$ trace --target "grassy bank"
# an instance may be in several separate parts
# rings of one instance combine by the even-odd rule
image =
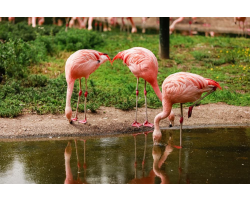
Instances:
[[[39,114],[52,113],[64,113],[66,90],[67,86],[64,75],[64,68],[65,62],[69,55],[78,49],[90,48],[107,53],[112,59],[119,51],[138,46],[145,47],[152,51],[158,59],[159,67],[158,83],[160,86],[166,77],[173,73],[181,71],[196,73],[208,78],[214,79],[220,83],[223,89],[209,96],[202,101],[203,104],[208,103],[224,102],[233,105],[250,106],[250,86],[249,82],[250,76],[250,55],[249,51],[250,43],[250,39],[218,37],[213,38],[200,36],[188,37],[190,36],[171,35],[170,56],[171,60],[161,60],[158,55],[159,47],[159,36],[156,34],[133,34],[122,33],[118,31],[104,33],[82,30],[71,30],[66,33],[62,30],[53,29],[53,27],[48,26],[42,33],[39,28],[35,33],[35,37],[26,41],[19,37],[9,34],[1,45],[1,58],[0,73],[4,71],[3,80],[0,85],[0,117],[13,117],[26,112],[30,112]],[[132,109],[135,105],[135,95],[136,79],[126,66],[123,65],[121,60],[116,60],[113,65],[107,62],[100,66],[90,77],[88,81],[88,85],[89,93],[87,107],[93,112],[102,105],[107,106],[113,106],[120,109],[127,110]],[[160,102],[152,89],[148,84],[148,107],[155,108],[162,106]],[[139,106],[143,106],[144,102],[143,85],[144,81],[141,78],[139,86]],[[72,108],[75,109],[78,95],[78,81],[76,81],[72,98]],[[80,111],[83,111],[83,104],[80,104]],[[1,35],[1,24],[0,26],[0,37]],[[45,30],[50,29],[50,32]]]

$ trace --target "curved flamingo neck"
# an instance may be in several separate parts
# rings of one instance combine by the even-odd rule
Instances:
[[[161,136],[160,125],[159,127],[160,120],[161,120],[169,116],[171,112],[172,107],[172,103],[167,102],[164,98],[162,103],[163,107],[163,111],[157,115],[156,116],[154,120],[154,125],[155,129],[154,130],[154,134],[157,134],[155,135],[160,134]]]
[[[71,107],[71,98],[74,86],[74,81],[69,81],[71,82],[68,82],[67,90],[66,101],[66,107],[72,108]]]
[[[157,132],[160,131],[160,126],[159,125],[161,118],[162,112],[160,113],[159,114],[155,116],[154,121],[154,132],[157,131]]]
[[[160,100],[161,102],[162,100],[162,94],[160,90],[159,86],[157,82],[157,80],[156,80],[152,83],[150,83],[154,91]]]

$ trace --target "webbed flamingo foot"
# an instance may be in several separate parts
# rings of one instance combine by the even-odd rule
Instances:
[[[143,125],[141,124],[136,121],[135,120],[132,124],[133,127],[138,127],[138,128]]]
[[[151,123],[150,123],[146,120],[143,124],[143,126],[152,127],[155,125]]]
[[[73,121],[77,121],[79,119],[76,117],[71,119]]]
[[[79,123],[86,124],[87,123],[87,119],[79,121],[78,120]]]

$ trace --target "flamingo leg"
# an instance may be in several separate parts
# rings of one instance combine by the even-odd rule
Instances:
[[[146,86],[146,82],[145,80],[144,90],[145,100],[146,114],[146,120],[143,124],[143,126],[153,127],[154,125],[153,124],[148,122],[147,107],[147,95]]]
[[[78,118],[77,117],[78,110],[80,99],[81,94],[82,96],[81,82],[81,77],[79,80],[79,89],[80,87],[79,92],[77,105],[75,118],[72,118],[72,121],[77,121]]]
[[[147,139],[147,134],[144,133],[145,137],[145,143],[144,150],[144,154],[142,164],[142,168],[144,171],[145,159],[146,153]]]
[[[74,140],[75,142],[76,154],[77,160],[78,174],[80,173],[80,165],[78,153],[77,144],[77,140],[76,139]]]
[[[69,25],[69,19],[71,18],[67,17],[66,20],[66,27],[65,29],[66,33]],[[53,20],[54,21],[54,17]],[[54,22],[52,23],[54,24]]]
[[[86,162],[86,155],[85,157],[86,153],[86,140],[84,140],[84,163],[83,167],[85,170],[86,173],[86,167],[87,169]]]
[[[180,183],[181,179],[182,168],[181,167],[181,148],[179,151],[179,164],[178,168],[179,174],[179,179],[178,183]]]
[[[136,109],[135,120],[132,124],[132,126],[140,128],[139,127],[143,125],[137,122],[137,117],[138,103],[138,97],[139,93],[138,88],[139,78],[137,78],[136,94]]]
[[[202,97],[195,101],[189,108],[188,114],[188,118],[191,117],[192,113],[192,111],[193,107],[197,105],[200,101],[210,94],[214,92],[215,90],[214,89],[208,92]]]
[[[181,116],[180,121],[180,146],[174,146],[177,148],[182,148],[182,132],[183,118],[183,105],[184,104],[180,103]]]
[[[84,108],[84,120],[79,121],[79,123],[83,123],[83,124],[87,123],[86,113],[87,111],[86,107],[87,99],[88,92],[87,91],[87,78],[85,78],[85,92],[84,97],[85,95]]]
[[[137,161],[136,156],[137,158],[136,153],[136,134],[133,135],[134,137],[135,151],[135,161],[134,165],[135,171],[135,179],[137,177],[136,174],[137,170],[136,169],[137,165]]]

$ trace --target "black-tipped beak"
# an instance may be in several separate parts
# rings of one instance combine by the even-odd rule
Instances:
[[[172,124],[169,124],[169,127],[173,127]]]
[[[71,124],[74,122],[71,120],[70,123]]]

